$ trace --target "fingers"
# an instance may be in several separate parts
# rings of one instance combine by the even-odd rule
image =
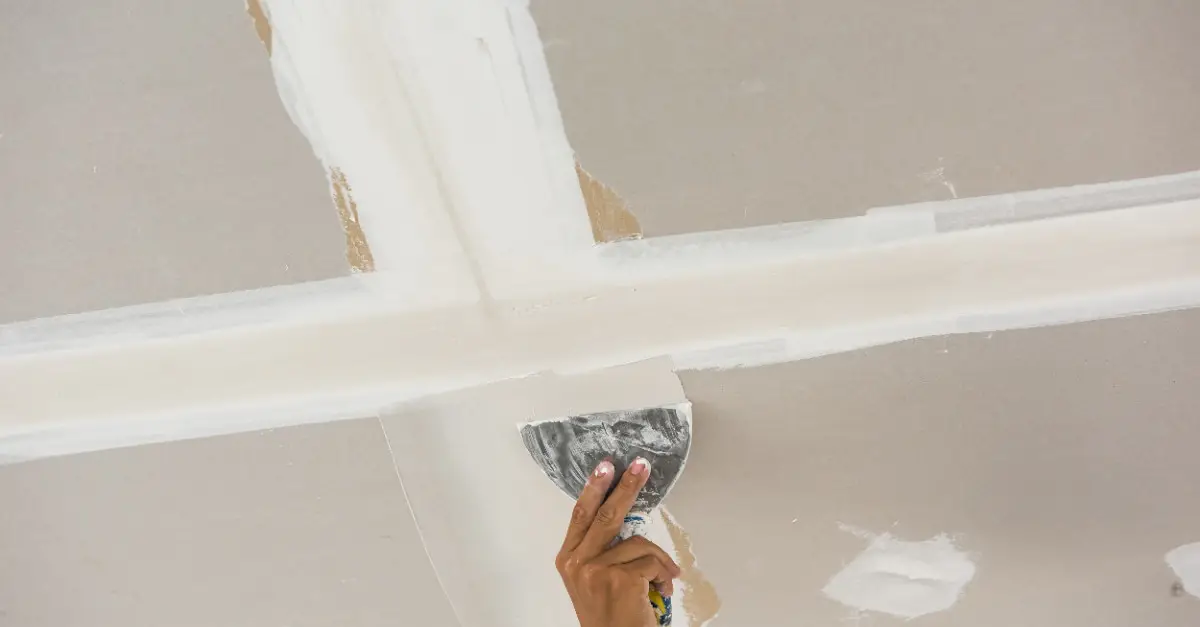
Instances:
[[[594,557],[604,552],[611,541],[617,536],[625,517],[629,512],[638,493],[644,485],[650,474],[649,462],[639,457],[627,468],[618,485],[598,509],[585,536],[575,551],[588,558]]]
[[[574,551],[583,540],[604,501],[605,496],[614,478],[614,465],[607,459],[600,462],[592,472],[576,503],[562,548],[563,552]]]
[[[643,579],[650,583],[654,584],[663,596],[668,597],[673,596],[673,576],[667,569],[665,565],[653,556],[645,556],[618,567],[632,575]]]
[[[653,557],[662,563],[671,577],[678,577],[681,572],[679,567],[665,550],[646,538],[638,536],[634,536],[617,544],[594,560],[596,564],[616,565],[635,561],[643,557]]]

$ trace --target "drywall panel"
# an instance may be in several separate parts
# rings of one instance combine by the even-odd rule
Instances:
[[[1031,330],[923,339],[783,365],[743,370],[684,372],[679,376],[694,407],[695,435],[687,469],[666,505],[689,530],[700,562],[722,595],[721,624],[835,624],[857,617],[879,627],[901,624],[903,619],[878,612],[861,613],[825,596],[821,591],[871,545],[879,576],[853,581],[852,590],[883,601],[885,590],[909,592],[909,601],[934,602],[927,590],[951,585],[969,570],[943,557],[965,557],[975,572],[950,609],[920,617],[921,625],[996,627],[1174,627],[1200,623],[1200,600],[1187,594],[1163,557],[1175,547],[1200,541],[1200,419],[1196,373],[1200,371],[1200,310]]]
[[[122,626],[403,625],[456,626],[456,621],[437,583],[408,511],[378,419],[364,419],[153,445],[35,461],[0,468],[0,625],[18,627]]]
[[[279,100],[267,56],[241,0],[140,2],[107,0],[54,3],[14,0],[0,4],[0,245],[0,322],[348,275],[344,239],[325,175],[306,141],[293,126]]]
[[[858,215],[874,207],[1151,176],[1200,169],[1200,65],[1193,62],[1194,41],[1200,40],[1200,4],[1167,0],[1097,4],[1066,0],[872,2],[671,0],[649,3],[636,1],[534,0],[532,4],[570,141],[583,168],[625,199],[648,236]]]

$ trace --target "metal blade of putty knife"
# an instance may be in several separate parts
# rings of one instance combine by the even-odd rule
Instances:
[[[528,423],[520,426],[521,436],[529,453],[550,479],[572,498],[577,498],[595,466],[606,457],[611,457],[618,479],[638,456],[650,461],[651,475],[634,504],[632,512],[648,513],[663,500],[682,472],[691,443],[691,405],[685,402],[669,406],[602,412]]]

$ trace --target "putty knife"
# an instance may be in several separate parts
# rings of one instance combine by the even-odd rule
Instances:
[[[648,514],[661,503],[683,470],[691,442],[691,405],[687,402],[668,406],[595,413],[529,423],[519,427],[523,441],[534,460],[554,483],[572,498],[578,498],[595,466],[607,457],[611,458],[618,479],[630,463],[640,456],[650,462],[650,476],[638,496],[615,541],[643,534]],[[661,625],[671,625],[671,599],[664,599],[652,586],[649,597]]]

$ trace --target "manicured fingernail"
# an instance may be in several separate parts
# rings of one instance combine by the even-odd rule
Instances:
[[[649,462],[643,458],[639,457],[630,465],[630,470],[633,475],[637,476],[641,475],[649,470]]]
[[[614,469],[613,465],[609,460],[604,460],[597,465],[594,471],[594,477],[603,477],[611,475]]]

